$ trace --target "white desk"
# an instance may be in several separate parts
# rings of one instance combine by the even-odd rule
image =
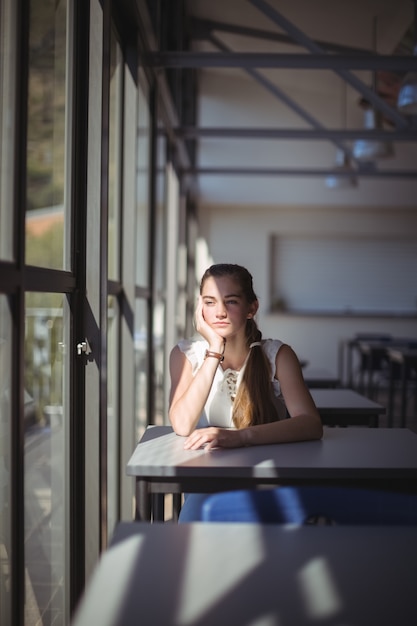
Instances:
[[[415,592],[417,553],[417,529],[410,527],[293,527],[244,524],[158,524],[131,523],[119,525],[111,548],[104,553],[75,615],[72,626],[214,626],[383,626],[415,626],[417,619]]]
[[[340,387],[340,381],[339,377],[333,374],[329,371],[325,369],[321,368],[317,368],[310,366],[306,366],[303,370],[303,377],[307,385],[310,389],[317,388],[336,388]]]
[[[417,435],[408,429],[350,427],[346,428],[324,427],[324,438],[320,441],[280,444],[229,449],[218,449],[207,452],[203,449],[191,451],[183,449],[184,438],[177,436],[169,426],[150,426],[147,430],[127,464],[127,474],[136,478],[137,518],[143,521],[164,519],[158,509],[162,501],[155,494],[194,492],[213,492],[231,489],[255,488],[261,485],[297,484],[349,484],[416,491],[417,487]]]
[[[378,427],[379,415],[383,414],[387,411],[384,406],[351,389],[339,388],[340,389],[320,388],[311,388],[310,392],[322,419],[323,425],[336,426],[359,426]]]

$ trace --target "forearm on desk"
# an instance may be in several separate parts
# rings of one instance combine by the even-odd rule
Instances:
[[[285,443],[321,439],[323,435],[323,430],[321,420],[312,415],[300,415],[268,424],[257,425],[242,429],[241,433],[242,445],[262,445],[276,443]]]

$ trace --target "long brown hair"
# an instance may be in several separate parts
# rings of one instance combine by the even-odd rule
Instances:
[[[261,345],[248,348],[252,343],[261,341],[262,335],[253,317],[246,320],[246,342],[249,352],[244,371],[237,392],[233,407],[232,417],[234,425],[239,428],[276,421],[279,419],[277,407],[274,398],[271,380],[271,367]],[[201,280],[200,287],[201,294],[205,281],[210,277],[217,278],[227,276],[237,283],[248,303],[251,304],[257,300],[253,287],[253,277],[245,267],[235,264],[222,263],[213,265],[206,270]]]

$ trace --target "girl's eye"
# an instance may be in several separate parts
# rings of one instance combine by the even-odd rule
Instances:
[[[214,305],[214,301],[212,300],[205,300],[204,303],[205,305],[210,306]]]
[[[232,300],[228,300],[227,303],[228,304],[233,305],[237,304],[237,300],[233,299]]]

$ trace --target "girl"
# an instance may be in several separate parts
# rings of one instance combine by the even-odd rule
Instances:
[[[195,314],[195,327],[202,339],[182,340],[173,348],[170,358],[171,385],[169,419],[175,432],[185,438],[184,449],[194,450],[204,446],[206,450],[218,447],[222,448],[320,439],[323,433],[321,419],[304,381],[299,361],[293,350],[279,340],[263,339],[254,318],[258,309],[258,301],[253,288],[252,276],[244,267],[233,264],[218,264],[210,267],[202,277],[199,298]],[[200,521],[202,506],[208,494],[187,494],[179,518],[180,522]]]
[[[199,298],[195,314],[195,326],[202,339],[180,341],[171,352],[170,361],[171,387],[169,418],[175,432],[185,437],[184,448],[197,449],[204,445],[208,450],[215,447],[233,447],[320,439],[323,433],[321,419],[304,381],[299,360],[292,349],[278,340],[263,339],[254,318],[258,309],[258,301],[253,288],[252,276],[244,267],[233,264],[218,264],[210,267],[202,277]],[[288,413],[292,419],[286,419]]]

